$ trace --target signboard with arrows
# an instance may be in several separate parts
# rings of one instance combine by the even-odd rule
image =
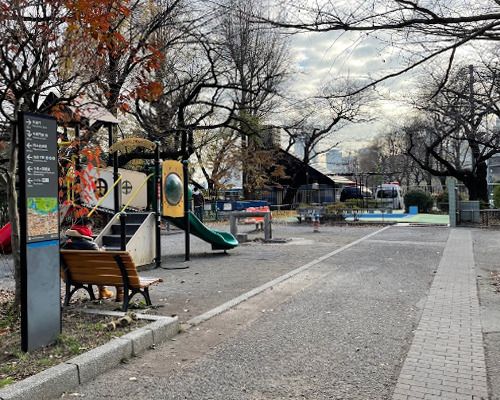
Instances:
[[[58,188],[57,131],[56,120],[50,116],[21,113],[19,120],[19,140],[20,144],[19,159],[20,192],[21,284],[22,288],[21,299],[21,346],[23,351],[30,351],[49,344],[56,340],[61,328],[60,305],[59,223]]]
[[[55,120],[24,114],[25,152],[25,171],[27,215],[27,243],[59,238],[58,209],[58,175],[57,152],[57,129]]]

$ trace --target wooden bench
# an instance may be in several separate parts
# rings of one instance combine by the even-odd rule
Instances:
[[[72,296],[78,289],[84,289],[89,293],[91,300],[95,300],[92,285],[101,285],[108,286],[123,287],[124,291],[122,310],[127,311],[130,301],[135,294],[139,293],[143,295],[147,305],[152,305],[149,293],[149,286],[164,281],[159,278],[148,278],[139,276],[135,265],[130,255],[127,251],[106,251],[84,250],[66,250],[62,249],[60,252],[61,256],[62,276],[66,285],[66,290],[64,306],[68,306]]]

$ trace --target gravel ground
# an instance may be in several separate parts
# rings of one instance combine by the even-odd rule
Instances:
[[[345,226],[322,226],[319,233],[314,233],[311,224],[295,224],[273,223],[273,237],[288,239],[287,243],[266,244],[258,241],[263,238],[263,232],[253,233],[254,225],[240,225],[239,230],[250,234],[250,239],[257,240],[243,244],[225,254],[219,251],[214,253],[209,244],[191,235],[191,262],[184,262],[184,232],[176,230],[162,236],[162,266],[170,268],[190,267],[186,269],[171,270],[159,269],[144,271],[142,275],[160,277],[164,279],[164,283],[154,286],[150,292],[153,304],[160,307],[153,312],[162,315],[178,315],[181,321],[185,321],[240,295],[304,264],[313,259],[345,245],[379,229],[380,226],[349,227]],[[0,256],[0,288],[7,289],[14,287],[12,261],[10,256]],[[218,229],[230,231],[227,223],[210,224]],[[79,291],[73,298],[85,299],[88,295],[83,291]],[[115,309],[117,304],[109,300],[105,307]]]
[[[482,314],[482,320],[488,381],[490,393],[490,399],[496,400],[500,399],[500,315],[498,311],[500,308],[500,293],[494,290],[491,272],[497,273],[500,272],[500,231],[496,230],[486,230],[472,229],[474,248],[474,254],[478,278],[479,295]]]
[[[393,227],[364,242],[335,255],[289,281],[257,296],[241,306],[188,331],[176,339],[79,388],[79,395],[95,399],[115,398],[212,399],[388,399],[391,395],[429,288],[440,259],[448,231],[440,228],[403,228]],[[296,262],[296,246],[281,246],[291,252],[288,256],[289,262]],[[316,257],[327,252],[325,248],[313,253]],[[328,243],[327,234],[316,242]]]
[[[162,235],[162,266],[175,268],[189,265],[188,269],[171,270],[157,269],[144,272],[145,275],[162,277],[166,282],[151,289],[152,303],[162,306],[156,312],[163,315],[178,315],[181,321],[185,321],[217,306],[269,281],[303,265],[315,258],[321,256],[380,229],[380,227],[371,227],[322,226],[319,233],[314,233],[310,224],[273,224],[273,233],[275,238],[285,238],[290,241],[284,243],[268,244],[258,241],[243,244],[225,254],[221,252],[212,252],[210,245],[195,237],[191,238],[191,262],[184,262],[184,233]],[[250,234],[253,239],[262,238],[264,233]],[[251,225],[239,227],[241,231],[253,229]],[[229,226],[219,224],[216,228],[229,230]]]

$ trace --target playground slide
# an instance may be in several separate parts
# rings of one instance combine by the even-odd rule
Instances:
[[[0,228],[0,253],[7,254],[11,253],[11,226],[10,222]]]
[[[234,236],[231,233],[209,228],[200,221],[194,214],[189,213],[190,233],[211,244],[213,250],[228,250],[238,246],[238,242]],[[167,217],[167,220],[174,224],[178,228],[183,230],[185,229],[183,217],[177,218]]]

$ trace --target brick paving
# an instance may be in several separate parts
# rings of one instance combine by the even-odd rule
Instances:
[[[488,399],[486,369],[478,298],[471,235],[469,230],[454,229],[451,232],[421,317],[419,324],[399,377],[392,400],[431,399]]]

